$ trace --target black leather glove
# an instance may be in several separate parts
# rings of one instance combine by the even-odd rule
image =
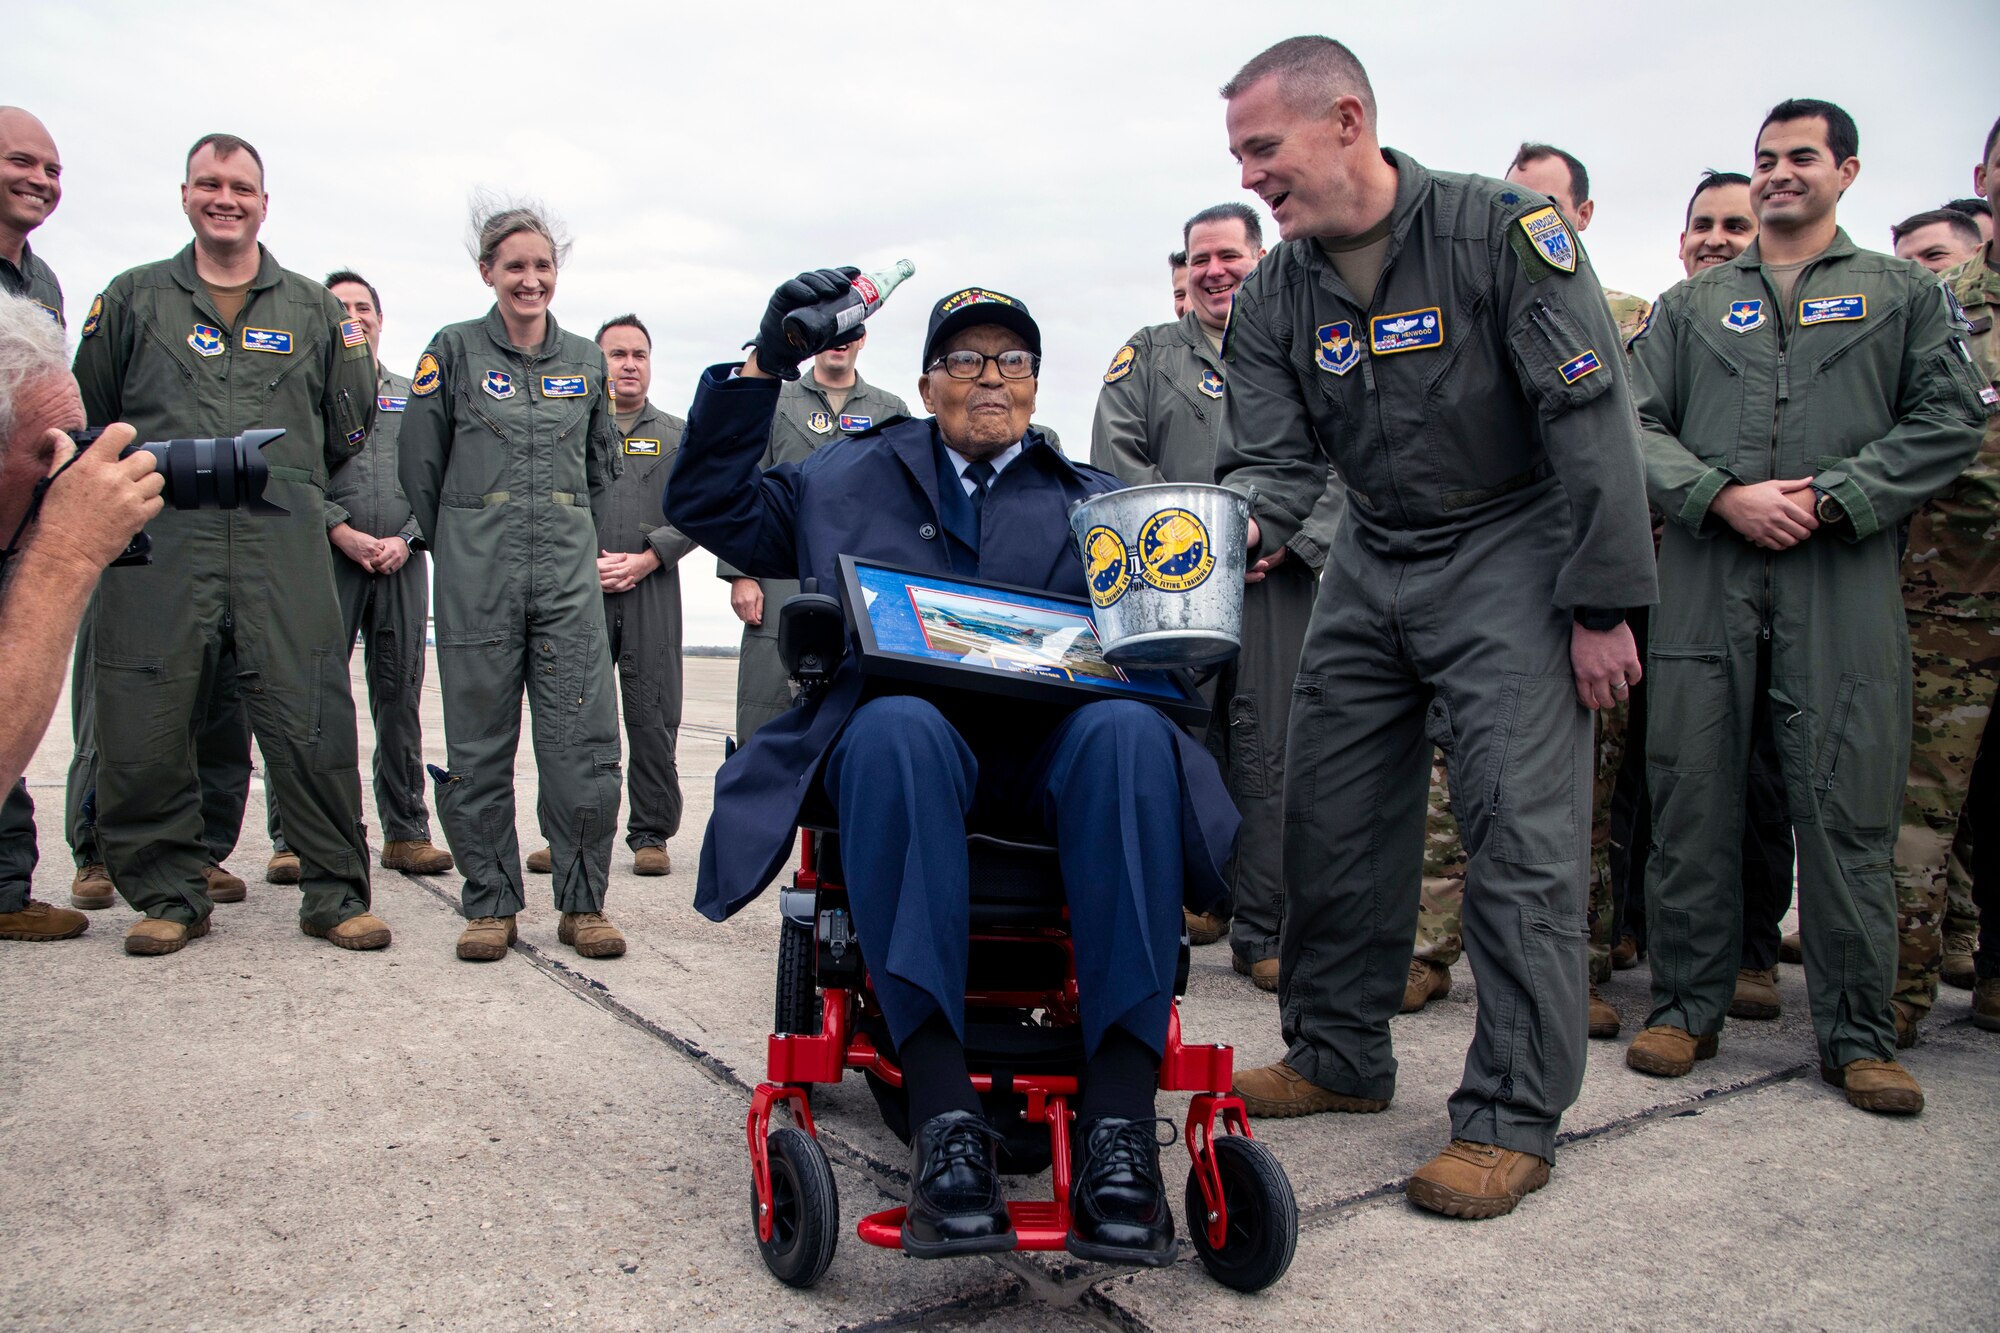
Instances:
[[[807,271],[783,283],[774,291],[760,324],[756,338],[748,345],[755,350],[759,367],[780,380],[798,380],[800,361],[827,349],[823,347],[800,348],[789,342],[783,327],[785,316],[797,310],[821,304],[848,291],[860,270],[852,267]]]

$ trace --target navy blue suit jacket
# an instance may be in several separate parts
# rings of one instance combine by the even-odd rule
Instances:
[[[1021,455],[995,480],[984,504],[985,542],[975,541],[963,489],[939,493],[943,449],[932,419],[901,419],[831,442],[802,463],[758,471],[778,399],[777,380],[730,378],[726,364],[702,375],[664,502],[667,519],[680,531],[747,574],[769,578],[817,578],[822,590],[839,596],[838,557],[843,555],[1085,596],[1084,566],[1072,547],[1067,514],[1072,502],[1122,486],[1112,475],[1070,461],[1031,429]],[[817,701],[764,724],[721,768],[701,855],[695,907],[711,920],[724,920],[767,887],[790,852],[797,820],[831,744],[862,698],[862,678],[851,654]],[[1188,901],[1202,907],[1223,895],[1222,865],[1232,850],[1239,818],[1212,756],[1178,727]]]

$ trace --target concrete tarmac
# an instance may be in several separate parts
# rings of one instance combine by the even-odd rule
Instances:
[[[532,876],[519,947],[497,964],[457,962],[456,876],[426,879],[375,869],[375,907],[397,933],[389,951],[350,955],[297,932],[295,890],[266,885],[261,783],[230,867],[251,882],[248,902],[217,908],[212,935],[165,959],[125,956],[122,902],[74,942],[0,945],[0,1136],[0,1326],[25,1328],[1160,1329],[1409,1327],[1584,1328],[1991,1328],[2000,1320],[2000,1038],[1970,1027],[1968,993],[1946,988],[1907,1063],[1925,1087],[1929,1109],[1911,1121],[1866,1116],[1818,1080],[1801,969],[1782,968],[1783,1019],[1730,1024],[1718,1055],[1684,1080],[1653,1080],[1625,1069],[1624,1045],[1645,1014],[1646,970],[1617,973],[1605,992],[1627,1019],[1624,1040],[1591,1042],[1589,1072],[1549,1185],[1504,1220],[1459,1223],[1414,1209],[1400,1192],[1410,1172],[1443,1147],[1477,991],[1464,964],[1449,998],[1397,1022],[1398,1094],[1387,1112],[1256,1123],[1298,1192],[1303,1224],[1295,1264],[1274,1290],[1244,1298],[1212,1283],[1188,1246],[1172,1269],[1136,1272],[1024,1254],[923,1264],[860,1243],[851,1229],[861,1213],[899,1203],[908,1162],[858,1079],[817,1092],[815,1110],[840,1191],[843,1239],[821,1286],[797,1293],[768,1276],[755,1247],[743,1122],[772,1019],[776,894],[717,926],[691,910],[693,869],[732,710],[734,661],[691,657],[680,760],[689,800],[669,879],[637,879],[620,838],[608,911],[631,941],[624,959],[586,961],[558,942],[544,878]],[[1250,989],[1219,944],[1197,951],[1183,1015],[1189,1039],[1233,1043],[1240,1065],[1281,1055],[1275,998]],[[68,708],[28,772],[42,833],[36,897],[67,906],[71,871],[60,833]],[[517,776],[523,850],[537,846],[532,755],[524,744]],[[433,668],[427,690],[427,758],[444,755]],[[1177,1201],[1188,1158],[1178,1145],[1163,1154]],[[1017,1198],[1047,1189],[1047,1176],[1010,1182]]]

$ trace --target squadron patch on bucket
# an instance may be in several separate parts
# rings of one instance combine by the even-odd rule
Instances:
[[[1194,513],[1181,507],[1157,512],[1141,526],[1138,541],[1139,575],[1147,584],[1166,592],[1184,592],[1199,586],[1214,569],[1215,557],[1206,527]]]
[[[1093,604],[1100,608],[1108,608],[1120,600],[1130,586],[1132,577],[1127,549],[1121,536],[1111,528],[1100,525],[1093,527],[1086,533],[1083,546],[1087,579]]]

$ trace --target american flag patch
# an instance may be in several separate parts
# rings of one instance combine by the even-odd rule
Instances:
[[[366,342],[366,334],[362,327],[357,321],[347,320],[341,323],[341,329],[343,345],[347,347],[359,346]]]

